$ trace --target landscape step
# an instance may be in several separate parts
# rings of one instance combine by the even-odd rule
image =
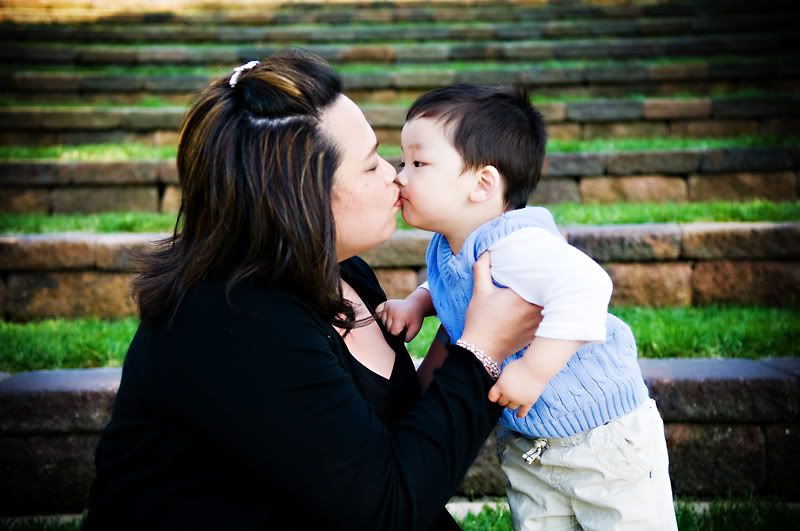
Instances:
[[[646,58],[697,55],[709,56],[718,55],[784,53],[796,44],[796,34],[772,32],[767,34],[715,35],[698,35],[674,37],[644,37],[603,40],[588,39],[555,41],[475,42],[446,44],[442,43],[351,45],[347,44],[311,44],[303,48],[334,64],[363,63],[397,64],[454,61],[525,61]],[[280,45],[243,46],[119,45],[110,46],[73,44],[56,46],[49,44],[27,42],[23,44],[8,44],[0,48],[0,57],[6,64],[41,65],[192,65],[213,65],[234,63],[240,60],[265,57],[285,48]]]
[[[479,70],[458,70],[443,64],[435,69],[405,69],[389,66],[373,72],[340,72],[346,90],[362,101],[376,91],[391,99],[401,96],[413,97],[423,90],[456,83],[500,84],[509,85],[516,83],[530,87],[535,93],[560,95],[574,92],[597,91],[601,93],[663,93],[669,91],[709,91],[721,84],[732,90],[745,89],[791,91],[800,87],[800,61],[768,56],[761,59],[725,64],[699,60],[683,63],[645,64],[634,62],[590,63],[586,65],[569,65],[561,67],[538,67],[535,62],[486,67]],[[0,71],[0,92],[8,94],[69,94],[74,95],[117,94],[176,94],[187,95],[202,90],[209,82],[226,73],[223,68],[216,74],[112,74],[85,72],[69,72],[23,71]],[[250,58],[236,59],[233,64]]]
[[[380,41],[420,41],[455,40],[464,41],[584,38],[589,34],[594,38],[612,37],[659,36],[687,34],[740,33],[759,30],[777,31],[793,29],[797,16],[790,13],[755,13],[724,15],[712,17],[673,17],[626,19],[587,19],[555,20],[543,22],[455,23],[396,25],[382,23],[352,26],[344,25],[235,25],[159,24],[136,25],[132,24],[51,25],[0,24],[0,41],[14,41],[146,43],[187,42],[198,43],[245,43],[250,42],[290,44],[303,43],[356,43]]]
[[[550,138],[573,139],[649,137],[724,137],[728,136],[800,134],[800,96],[779,95],[758,97],[602,99],[568,102],[548,102],[535,104],[548,124]],[[70,135],[86,143],[107,143],[124,132],[130,132],[129,139],[140,133],[179,131],[187,106],[144,107],[48,106],[26,106],[0,107],[0,144],[70,144]],[[399,144],[407,106],[370,104],[361,107],[382,144]],[[38,134],[15,141],[13,132],[34,131]],[[145,143],[151,135],[143,134],[141,138]]]
[[[711,17],[734,13],[741,14],[773,10],[791,10],[797,6],[792,0],[763,0],[757,3],[733,0],[719,2],[663,1],[627,1],[607,2],[608,5],[593,5],[589,0],[566,2],[562,1],[547,3],[538,0],[531,2],[475,2],[472,6],[458,2],[368,2],[332,5],[326,3],[277,6],[275,2],[243,2],[229,1],[222,5],[198,2],[182,4],[184,8],[179,12],[163,9],[155,11],[151,4],[145,3],[138,7],[127,2],[118,7],[113,3],[98,2],[89,4],[81,0],[61,0],[54,5],[53,1],[17,0],[6,0],[0,8],[0,20],[23,22],[57,22],[104,21],[150,23],[174,22],[200,24],[302,24],[327,23],[331,24],[400,22],[503,21],[532,20],[538,21],[563,20],[568,18],[613,19],[671,16]]]
[[[682,306],[716,304],[775,306],[800,306],[800,223],[739,222],[562,227],[562,231],[569,242],[603,264],[614,282],[613,305],[657,306]],[[93,316],[109,319],[135,315],[136,309],[130,294],[131,270],[131,251],[145,249],[168,234],[117,233],[113,234],[59,233],[53,234],[0,236],[0,291],[5,293],[0,315],[7,320],[26,321],[55,317],[71,318]],[[396,231],[389,241],[363,256],[376,271],[390,298],[405,297],[424,280],[424,256],[431,234],[422,230]]]
[[[651,396],[655,399],[665,424],[673,491],[676,497],[697,496],[715,498],[733,495],[777,496],[789,501],[800,501],[800,492],[794,471],[800,466],[800,457],[795,450],[800,442],[797,423],[800,418],[800,358],[770,358],[758,360],[728,359],[639,359],[639,363]],[[82,512],[94,474],[94,452],[100,432],[109,419],[122,372],[117,368],[22,372],[0,381],[0,469],[6,471],[0,490],[2,516]],[[506,481],[497,461],[494,434],[485,443],[458,491],[467,496],[504,496]]]
[[[620,202],[746,201],[760,198],[776,201],[794,201],[800,196],[800,148],[756,147],[747,148],[687,149],[606,153],[551,153],[546,157],[542,179],[530,200],[537,205],[567,202],[605,203]],[[175,160],[99,162],[21,161],[0,161],[0,212],[35,212],[52,213],[126,211],[177,212],[180,198]],[[397,165],[400,160],[389,158],[390,164]]]

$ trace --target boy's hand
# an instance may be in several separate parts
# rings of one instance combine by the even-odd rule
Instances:
[[[535,371],[525,362],[524,357],[513,361],[506,365],[496,383],[490,390],[488,396],[489,400],[512,410],[519,408],[516,415],[519,419],[525,417],[544,389],[543,385],[537,383],[539,379]]]
[[[389,333],[396,336],[401,334],[405,329],[404,341],[409,342],[416,336],[421,328],[425,315],[418,305],[407,299],[403,300],[399,299],[392,299],[383,303],[376,308],[376,313],[386,329]]]

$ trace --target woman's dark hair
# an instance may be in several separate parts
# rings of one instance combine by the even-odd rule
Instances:
[[[230,75],[212,82],[199,96],[183,120],[177,154],[177,172],[183,195],[173,236],[157,244],[155,250],[141,257],[139,276],[134,280],[133,289],[142,320],[151,321],[167,316],[172,319],[189,287],[206,280],[224,282],[229,303],[231,289],[245,278],[289,290],[307,302],[332,323],[348,330],[354,326],[354,312],[342,295],[336,251],[335,229],[331,207],[331,187],[341,157],[336,147],[320,128],[320,113],[342,94],[341,78],[319,57],[295,49],[270,56],[249,70],[243,70],[232,88]]]
[[[406,120],[425,117],[443,120],[450,132],[450,140],[463,159],[465,168],[473,170],[485,165],[494,165],[505,180],[505,203],[507,208],[513,209],[524,208],[540,180],[545,154],[547,135],[543,118],[531,104],[527,90],[523,87],[495,87],[466,84],[458,84],[432,90],[419,97],[409,109]]]

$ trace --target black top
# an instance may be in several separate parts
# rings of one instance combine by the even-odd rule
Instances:
[[[456,489],[502,410],[485,398],[493,382],[473,355],[457,346],[449,346],[449,356],[426,393],[418,399],[415,386],[384,390],[385,410],[367,399],[374,391],[358,367],[338,333],[309,306],[287,292],[246,281],[233,290],[227,304],[223,284],[203,284],[188,291],[172,325],[141,323],[126,357],[112,415],[96,451],[97,476],[91,490],[85,529],[225,529],[238,530],[273,529],[424,530],[442,521],[442,507]],[[358,258],[343,263],[343,276],[372,309],[385,298],[368,266]],[[400,338],[388,338],[397,355],[391,380],[412,376],[413,366]],[[408,400],[406,407],[392,408]]]

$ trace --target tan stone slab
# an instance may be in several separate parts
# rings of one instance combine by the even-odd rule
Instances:
[[[13,320],[28,320],[55,317],[84,317],[93,316],[105,318],[117,318],[136,314],[136,307],[130,293],[131,274],[93,272],[72,272],[70,273],[30,273],[9,275],[6,296],[6,315]]]
[[[158,211],[159,206],[158,189],[154,186],[147,187],[74,187],[52,190],[53,213],[68,213],[79,212],[83,213],[121,211]]]
[[[97,269],[104,270],[127,272],[132,270],[137,255],[142,252],[153,248],[155,242],[168,238],[172,235],[168,233],[118,233],[97,235],[94,241],[94,265]]]
[[[581,138],[582,132],[581,124],[567,123],[557,123],[547,126],[548,138],[562,140],[577,140]]]
[[[686,495],[708,495],[721,492],[742,493],[756,492],[764,487],[766,480],[766,459],[765,436],[760,427],[755,425],[737,425],[732,423],[727,425],[671,424],[665,428],[670,457],[670,474],[675,490]]]
[[[430,232],[418,230],[409,230],[405,231],[396,231],[390,240],[362,256],[373,268],[386,267],[420,267],[425,265],[425,252],[432,236]]]
[[[48,189],[34,188],[5,188],[0,188],[0,212],[19,213],[49,213],[51,206],[51,193]]]
[[[673,136],[694,138],[707,136],[712,137],[716,136],[721,137],[748,135],[756,135],[759,131],[759,125],[757,121],[753,120],[692,120],[690,121],[676,121],[671,123],[669,129],[669,134]]]
[[[94,239],[91,235],[79,234],[65,234],[55,237],[45,234],[43,235],[6,236],[0,237],[0,269],[13,271],[32,270],[43,270],[89,268],[94,267]]]
[[[798,186],[796,174],[790,170],[781,172],[752,172],[713,174],[698,174],[690,175],[688,181],[688,191],[690,200],[695,201],[730,200],[742,201],[756,199],[766,199],[776,201],[786,201],[795,200],[798,196]]]
[[[692,267],[690,263],[681,262],[677,263],[657,263],[651,264],[629,263],[608,263],[603,265],[611,277],[614,284],[612,299],[612,304],[619,305],[631,305],[655,307],[668,306],[688,306],[692,304]]]
[[[635,224],[622,225],[588,226],[571,226],[565,229],[568,242],[596,260],[601,262],[610,261],[660,261],[677,259],[680,255],[680,230],[678,224]]]
[[[711,117],[711,99],[695,99],[651,98],[645,100],[643,104],[643,114],[645,118],[650,120],[659,119],[694,118]]]
[[[169,185],[165,188],[163,196],[161,200],[161,205],[160,212],[178,213],[181,201],[181,192],[178,186]]]
[[[773,261],[738,261],[720,260],[699,262],[695,266],[692,278],[693,298],[696,304],[716,304],[729,303],[749,305],[791,306],[800,304],[800,262],[796,261],[779,262]]]
[[[682,202],[688,200],[687,181],[681,177],[659,176],[652,176],[602,177],[590,177],[581,179],[580,184],[581,197],[584,202],[608,203],[619,202]]]
[[[718,222],[716,223],[694,223],[681,225],[682,239],[682,248],[681,255],[685,258],[710,259],[719,258],[800,258],[800,223],[740,222]]]
[[[375,268],[375,273],[381,286],[384,290],[388,298],[392,299],[405,298],[419,286],[417,273],[414,269],[408,268]]]
[[[563,202],[581,202],[581,196],[577,182],[573,179],[554,179],[544,179],[540,181],[536,189],[529,200],[529,204],[555,204]]]
[[[583,139],[624,138],[643,138],[668,135],[668,128],[665,123],[645,122],[637,122],[599,123],[591,123],[583,125]]]

